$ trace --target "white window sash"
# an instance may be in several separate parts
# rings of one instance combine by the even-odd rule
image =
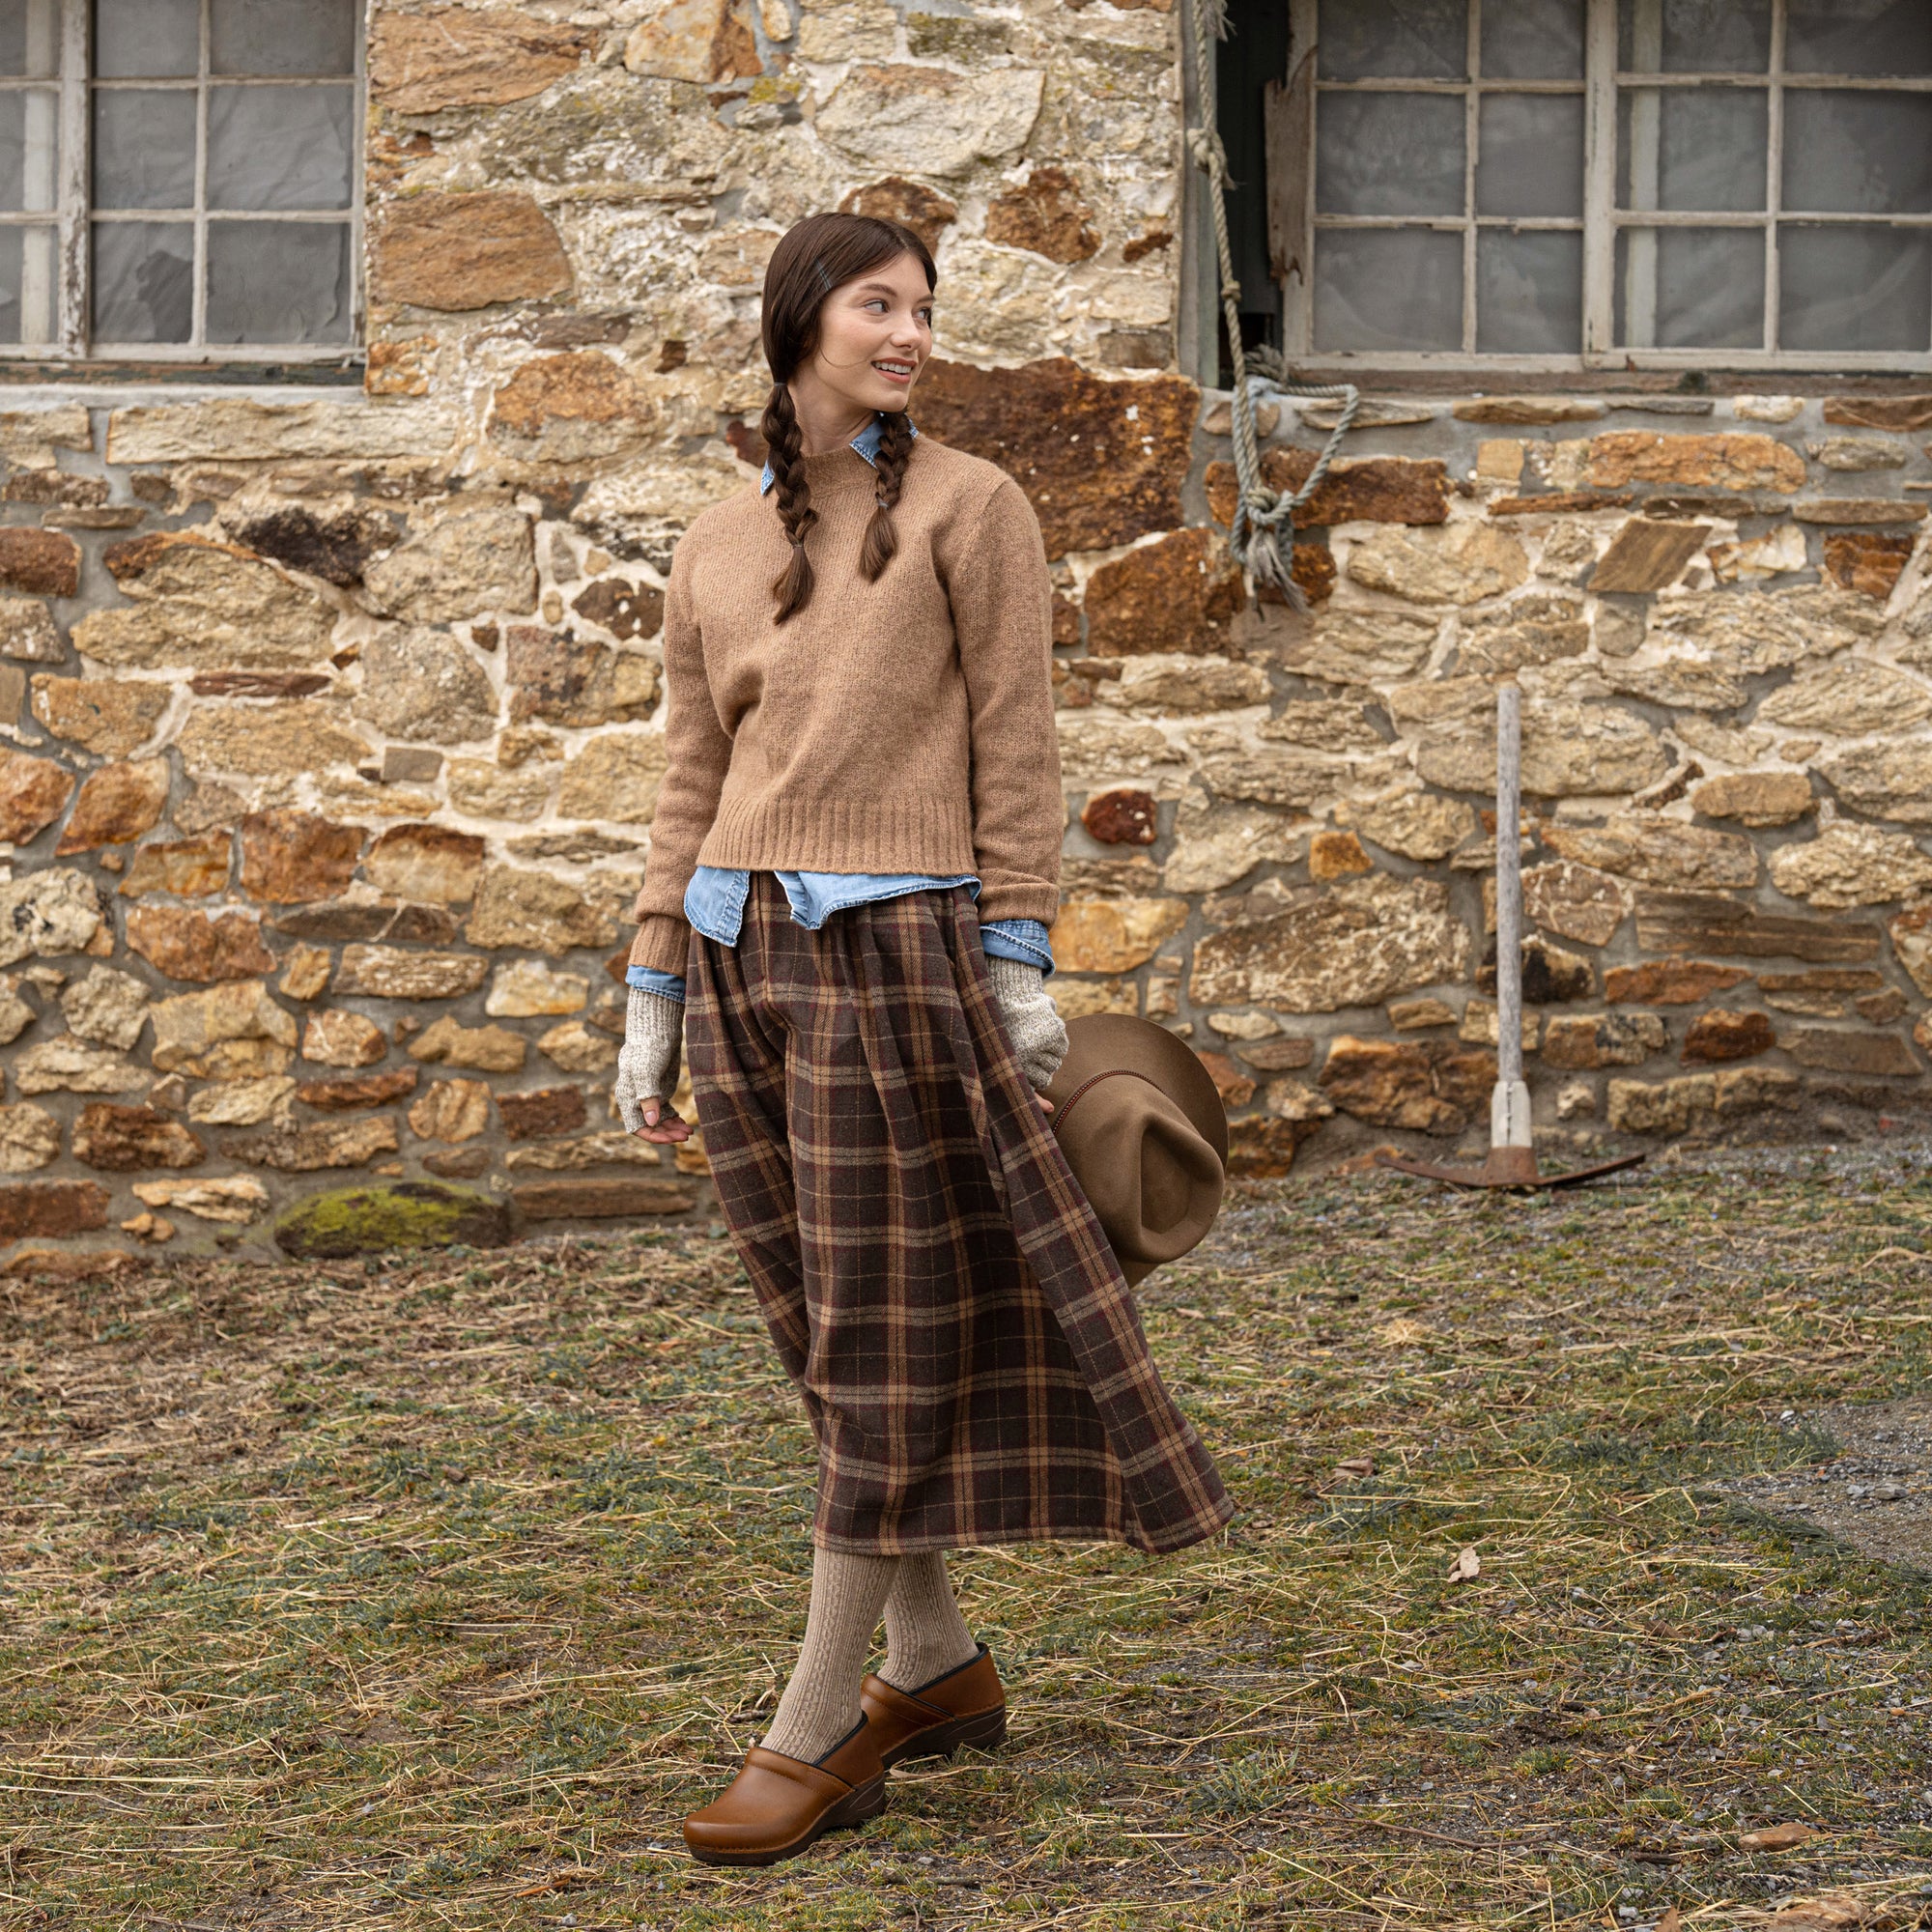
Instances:
[[[197,73],[169,80],[103,84],[199,90],[203,106],[197,118],[196,204],[192,209],[129,211],[96,216],[91,202],[92,58],[90,0],[58,0],[60,62],[57,79],[37,84],[57,89],[59,99],[58,193],[54,213],[0,213],[0,225],[56,228],[57,279],[54,340],[47,344],[0,344],[0,360],[179,363],[190,365],[359,362],[363,353],[365,293],[363,285],[364,181],[359,144],[368,120],[363,8],[355,8],[354,128],[358,142],[350,207],[331,211],[212,211],[206,209],[207,131],[211,0],[201,0]],[[208,229],[226,219],[349,227],[352,322],[349,341],[336,343],[208,344],[205,340]],[[193,223],[194,256],[192,339],[185,343],[94,343],[90,338],[92,232],[97,221],[176,219]],[[341,85],[341,77],[274,76],[274,85]],[[8,81],[8,88],[33,87],[35,81]],[[221,84],[252,84],[223,76]]]
[[[1778,259],[1782,157],[1786,0],[1775,0],[1769,74],[1619,72],[1617,0],[1588,0],[1585,34],[1584,206],[1581,219],[1486,217],[1474,213],[1474,173],[1479,157],[1479,103],[1484,93],[1577,93],[1576,81],[1482,80],[1317,83],[1302,173],[1303,231],[1309,238],[1309,273],[1290,276],[1282,291],[1285,351],[1299,371],[1341,375],[1363,367],[1399,373],[1460,369],[1561,374],[1605,369],[1682,370],[1704,368],[1915,373],[1932,372],[1932,341],[1922,351],[1795,352],[1778,347]],[[1767,191],[1764,211],[1719,213],[1622,210],[1616,206],[1617,113],[1620,87],[1664,88],[1745,86],[1769,93]],[[1392,216],[1316,216],[1316,132],[1323,94],[1391,90],[1464,95],[1466,99],[1464,215],[1422,220]],[[1329,229],[1427,227],[1463,237],[1463,348],[1451,352],[1314,352],[1313,343],[1314,280],[1321,274],[1321,235]],[[1614,263],[1619,230],[1663,228],[1755,229],[1766,237],[1765,327],[1756,349],[1662,349],[1626,347],[1615,343]],[[1475,241],[1479,229],[1583,231],[1583,342],[1578,355],[1475,353]],[[1806,75],[1802,87],[1872,92],[1932,92],[1932,77]],[[1891,215],[1806,213],[1797,217],[1806,225],[1886,225],[1907,231],[1932,228],[1932,213]],[[1290,0],[1292,64],[1316,43],[1318,0]],[[1482,0],[1468,0],[1469,71],[1477,75]],[[1630,271],[1642,274],[1641,249]]]

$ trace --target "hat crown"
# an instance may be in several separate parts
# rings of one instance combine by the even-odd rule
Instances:
[[[1046,1094],[1055,1104],[1053,1125],[1065,1157],[1093,1208],[1130,1284],[1198,1244],[1213,1221],[1223,1191],[1227,1144],[1226,1115],[1213,1083],[1191,1049],[1163,1029],[1129,1015],[1092,1015],[1068,1023],[1069,1051]]]
[[[1152,1236],[1166,1236],[1189,1221],[1200,1188],[1211,1186],[1218,1200],[1223,1170],[1211,1148],[1188,1124],[1158,1115],[1149,1120],[1141,1141],[1139,1170],[1142,1225]]]

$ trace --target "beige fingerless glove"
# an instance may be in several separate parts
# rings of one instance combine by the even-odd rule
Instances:
[[[1015,1052],[1031,1086],[1037,1092],[1048,1086],[1068,1049],[1067,1032],[1044,984],[1042,968],[990,953],[985,957],[988,974]]]
[[[626,1132],[636,1132],[645,1124],[641,1103],[655,1096],[667,1105],[678,1081],[684,1010],[682,1002],[634,986],[629,989],[625,1041],[618,1058],[613,1096]]]

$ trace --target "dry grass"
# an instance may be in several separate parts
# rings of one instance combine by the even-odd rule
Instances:
[[[1245,1507],[1226,1543],[1158,1562],[1108,1548],[970,1554],[957,1564],[970,1617],[994,1645],[1016,1703],[1009,1750],[897,1777],[886,1817],[770,1874],[711,1873],[685,1861],[676,1820],[728,1776],[781,1680],[804,1609],[807,1441],[727,1246],[699,1231],[399,1263],[276,1269],[193,1263],[87,1289],[12,1285],[1,1348],[0,1925],[83,1927],[1163,1928],[1555,1926],[1651,1923],[1673,1904],[1692,1926],[1749,1921],[1793,1892],[1835,1901],[1779,1925],[1932,1923],[1932,1660],[1926,1582],[1726,1502],[1714,1482],[1831,1453],[1780,1411],[1922,1386],[1932,1321],[1932,1189],[1921,1166],[1867,1177],[1820,1165],[1796,1174],[1664,1175],[1547,1202],[1454,1196],[1398,1179],[1250,1186],[1194,1264],[1155,1276],[1143,1299],[1158,1354]],[[1797,1818],[1826,1833],[1783,1854],[1741,1851],[1741,1831]],[[1463,1547],[1480,1552],[1479,1578],[1444,1581]]]

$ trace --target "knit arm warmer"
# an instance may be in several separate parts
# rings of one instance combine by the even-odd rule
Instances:
[[[1032,918],[1050,927],[1056,915],[1064,810],[1051,679],[1051,584],[1037,520],[1022,490],[1005,477],[989,496],[973,525],[952,547],[946,580],[970,708],[973,833],[976,866],[982,887],[976,906],[981,922]]]
[[[683,909],[684,893],[696,868],[697,852],[713,822],[731,753],[731,742],[720,723],[705,673],[700,631],[691,601],[688,545],[681,545],[673,559],[667,594],[664,632],[668,768],[657,798],[644,881],[633,908],[640,925],[628,963],[676,975],[686,971],[690,932]]]

